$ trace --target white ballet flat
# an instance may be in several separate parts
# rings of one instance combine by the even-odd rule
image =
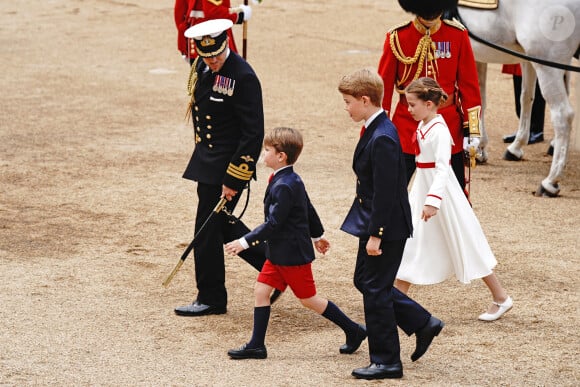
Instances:
[[[492,314],[493,313],[484,313],[479,316],[478,319],[484,321],[494,321],[498,319],[504,314],[510,310],[513,306],[513,302],[512,298],[508,296],[508,298],[502,303],[493,302],[493,304],[497,305],[499,309],[498,310],[498,311]]]

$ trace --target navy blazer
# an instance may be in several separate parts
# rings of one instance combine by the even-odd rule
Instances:
[[[315,258],[312,238],[321,237],[325,231],[320,219],[309,199],[303,182],[291,166],[281,170],[274,175],[266,190],[264,201],[264,208],[265,222],[244,236],[250,247],[267,241],[266,256],[273,264],[285,266],[303,265],[312,262]]]
[[[261,85],[254,71],[248,63],[236,53],[231,51],[223,66],[217,73],[212,73],[201,59],[196,62],[197,81],[194,94],[195,101],[192,107],[192,118],[195,135],[195,148],[183,177],[206,184],[223,185],[238,191],[245,187],[250,179],[255,176],[256,164],[260,154],[264,133],[264,117]]]
[[[353,169],[357,177],[356,196],[348,214],[340,229],[357,237],[367,239],[372,235],[387,241],[407,239],[412,233],[412,224],[410,207],[408,198],[407,183],[404,160],[398,135],[395,127],[384,111],[371,122],[356,146],[353,159]]]

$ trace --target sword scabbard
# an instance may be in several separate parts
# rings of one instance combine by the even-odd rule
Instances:
[[[213,215],[218,213],[222,211],[227,203],[227,199],[224,197],[217,203],[212,212],[205,221],[199,229],[195,235],[193,239],[184,252],[175,267],[163,283],[163,287],[167,287],[173,278],[179,270],[183,264],[185,260],[193,248],[193,245],[197,237],[202,230],[211,219]]]
[[[175,267],[163,283],[164,288],[165,287],[168,287],[169,284],[181,267],[185,261],[180,259]]]

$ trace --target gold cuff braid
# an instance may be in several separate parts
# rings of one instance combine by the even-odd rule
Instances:
[[[467,110],[468,115],[469,135],[471,137],[481,137],[480,126],[480,120],[481,106],[476,106]]]

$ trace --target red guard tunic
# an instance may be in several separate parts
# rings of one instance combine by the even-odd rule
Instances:
[[[478,120],[481,107],[481,99],[475,61],[467,31],[461,24],[447,20],[441,21],[428,30],[416,19],[393,28],[387,33],[382,56],[379,63],[378,71],[384,82],[383,108],[390,112],[394,89],[400,94],[394,113],[390,114],[399,134],[403,152],[409,154],[413,154],[412,137],[418,124],[409,113],[403,91],[411,81],[420,77],[430,77],[435,79],[449,96],[448,101],[437,110],[444,118],[450,130],[454,143],[452,154],[463,152],[463,126],[467,126],[469,112],[476,108]]]
[[[190,27],[210,19],[229,19],[234,23],[238,23],[239,14],[231,9],[230,0],[176,0],[174,8],[174,16],[175,22],[178,32],[178,50],[184,55],[190,58],[194,58],[197,56],[193,42],[188,42],[188,39],[184,36],[184,32]],[[238,52],[235,43],[232,28],[227,31],[229,39],[229,46],[232,51]]]

